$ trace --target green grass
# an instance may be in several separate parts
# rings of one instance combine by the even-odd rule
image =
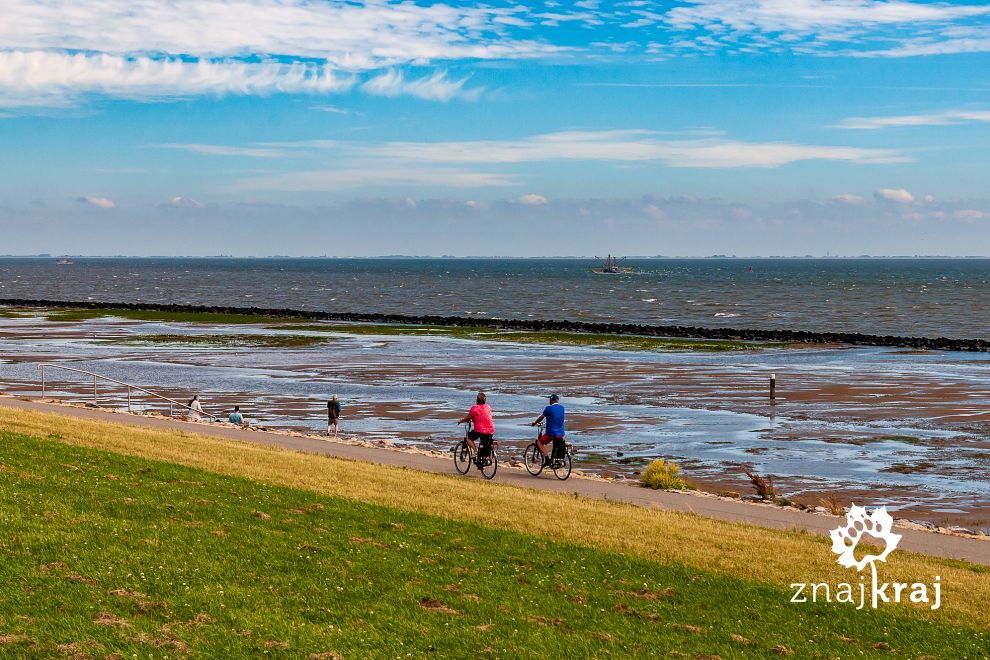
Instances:
[[[391,324],[328,324],[293,325],[287,329],[311,332],[316,331],[341,333],[355,335],[394,336],[398,335],[415,336],[436,336],[477,340],[590,347],[616,350],[639,351],[695,351],[706,352],[751,351],[769,348],[784,348],[798,345],[781,343],[691,339],[615,335],[592,333],[502,330],[491,328],[477,328],[446,326],[427,326]]]
[[[789,605],[789,591],[776,586],[507,531],[210,473],[165,463],[63,444],[57,437],[41,438],[6,432],[0,434],[0,519],[3,523],[0,605],[0,654],[49,656],[74,650],[104,656],[116,651],[128,656],[200,654],[211,657],[244,657],[267,653],[298,657],[331,652],[344,657],[479,657],[589,657],[668,656],[671,652],[736,657],[775,657],[774,647],[785,647],[797,657],[902,657],[906,656],[977,657],[987,652],[987,633],[887,612],[859,612],[847,606]]]
[[[116,309],[109,308],[105,309],[62,309],[44,310],[44,315],[49,321],[58,322],[78,322],[100,318],[119,318],[131,320],[215,324],[264,324],[279,323],[281,320],[261,315],[224,314],[201,312],[173,312],[161,311]]]
[[[305,335],[256,335],[220,334],[198,335],[156,334],[152,335],[142,335],[104,340],[110,343],[139,343],[204,346],[284,348],[307,347],[332,342],[333,338]]]

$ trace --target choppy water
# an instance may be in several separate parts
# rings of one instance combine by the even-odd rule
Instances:
[[[990,339],[990,260],[984,259],[737,259],[666,259],[627,261],[636,273],[606,276],[590,273],[591,259],[151,259],[76,259],[73,265],[56,265],[56,259],[0,259],[0,298],[35,298],[299,308],[309,310],[543,318],[866,333]]]

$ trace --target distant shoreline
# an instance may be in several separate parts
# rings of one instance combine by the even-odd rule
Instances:
[[[518,261],[551,260],[593,261],[599,258],[589,255],[543,255],[531,256],[493,255],[372,255],[368,256],[340,255],[300,256],[278,255],[88,255],[42,253],[30,255],[0,254],[0,260],[50,260],[63,258],[101,260],[241,260],[262,261],[267,260],[346,261],[374,260],[387,261],[415,260],[428,261]],[[967,261],[990,260],[990,255],[768,255],[733,255],[717,254],[701,256],[649,255],[629,255],[622,258],[632,261],[816,261]]]
[[[182,314],[197,313],[259,316],[275,319],[295,319],[311,321],[333,321],[435,326],[472,327],[528,331],[549,331],[700,339],[864,346],[971,352],[990,352],[990,340],[898,336],[843,332],[816,332],[797,330],[772,330],[599,322],[563,320],[481,318],[476,317],[348,312],[330,312],[275,308],[114,302],[102,301],[68,301],[37,299],[8,298],[0,300],[0,305],[10,306],[69,309],[145,311]]]

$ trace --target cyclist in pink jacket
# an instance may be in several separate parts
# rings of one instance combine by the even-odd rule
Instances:
[[[486,402],[486,395],[482,392],[478,392],[476,400],[476,404],[471,407],[467,415],[457,423],[472,422],[473,428],[467,432],[466,438],[473,452],[477,454],[476,440],[481,440],[484,450],[490,448],[495,430],[492,415],[492,409]]]

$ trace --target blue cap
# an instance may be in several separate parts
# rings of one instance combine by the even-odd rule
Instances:
[[[552,401],[559,401],[560,398],[558,394],[554,393],[549,396],[549,400]]]

